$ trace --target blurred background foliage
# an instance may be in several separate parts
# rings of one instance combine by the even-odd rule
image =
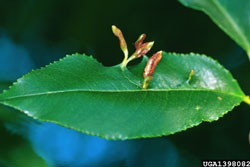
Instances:
[[[224,33],[203,13],[186,8],[176,1],[129,0],[125,1],[109,0],[104,1],[98,0],[76,0],[72,1],[50,0],[0,0],[0,90],[5,89],[15,80],[33,69],[37,69],[63,57],[67,54],[71,54],[77,52],[92,55],[105,66],[111,66],[120,63],[123,58],[118,41],[111,31],[111,25],[116,25],[121,28],[127,41],[130,52],[134,51],[134,42],[141,33],[146,33],[148,41],[155,41],[154,47],[149,56],[160,49],[169,52],[187,53],[192,52],[203,53],[217,60],[224,66],[231,71],[246,94],[250,94],[250,78],[248,74],[250,67],[247,57],[242,49]],[[144,166],[148,167],[155,166],[200,166],[202,159],[246,159],[250,157],[248,135],[250,128],[250,107],[243,103],[218,121],[211,123],[204,123],[187,131],[164,137],[148,139],[121,141],[109,141],[96,137],[83,134],[49,123],[32,120],[20,112],[0,105],[0,166],[34,167],[47,166],[106,166]]]

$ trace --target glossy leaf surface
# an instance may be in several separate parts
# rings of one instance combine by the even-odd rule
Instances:
[[[213,121],[221,117],[235,106],[241,103],[246,97],[230,73],[215,61],[203,55],[191,54],[187,55],[163,52],[162,59],[156,68],[153,76],[154,78],[148,89],[141,89],[143,67],[146,59],[136,66],[131,67],[122,71],[119,65],[111,67],[105,67],[92,58],[85,55],[75,54],[49,65],[44,68],[32,72],[19,79],[9,90],[0,95],[0,101],[1,103],[15,108],[34,118],[44,121],[53,122],[69,128],[77,130],[81,132],[102,137],[109,139],[129,139],[147,137],[153,137],[172,134],[181,131],[199,124],[203,121]],[[188,80],[191,70],[194,70],[194,75]]]

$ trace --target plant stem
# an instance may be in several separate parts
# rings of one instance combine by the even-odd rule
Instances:
[[[124,69],[130,61],[136,58],[133,54],[132,56],[130,56],[127,60],[125,57],[122,63],[121,68],[123,71]]]
[[[121,65],[121,67],[122,71],[123,71],[127,64],[127,58],[125,57]]]

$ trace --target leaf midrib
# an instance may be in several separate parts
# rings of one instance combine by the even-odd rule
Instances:
[[[55,91],[30,94],[22,95],[18,96],[14,96],[6,98],[0,99],[0,102],[3,101],[16,99],[21,98],[38,96],[49,95],[67,93],[84,92],[93,92],[100,93],[98,92],[109,93],[119,93],[136,92],[175,92],[173,91],[178,92],[186,91],[193,92],[206,92],[221,93],[225,95],[234,96],[243,100],[245,98],[244,94],[243,96],[231,93],[223,92],[217,90],[203,89],[152,89],[142,90],[144,89],[138,90],[89,90],[77,89],[74,89],[70,90],[63,90]],[[4,94],[5,93],[1,94],[4,95]]]

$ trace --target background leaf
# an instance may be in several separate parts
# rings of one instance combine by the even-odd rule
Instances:
[[[250,59],[250,24],[249,17],[250,5],[250,1],[246,0],[239,1],[235,0],[228,0],[230,1],[222,0],[179,0],[183,5],[205,12],[215,23],[244,49],[247,53]]]
[[[231,74],[220,65],[208,57],[194,54],[184,55],[167,53],[163,53],[163,58],[156,70],[150,89],[144,91],[140,88],[142,77],[138,77],[127,70],[122,73],[120,66],[108,67],[104,67],[93,59],[85,55],[76,54],[65,58],[40,70],[34,71],[20,79],[7,91],[0,95],[1,104],[2,103],[22,111],[29,116],[45,121],[52,122],[89,134],[100,136],[109,139],[128,139],[146,137],[153,137],[171,134],[181,131],[199,124],[203,121],[213,121],[222,116],[245,99],[245,95],[241,90],[236,81],[232,78]],[[187,80],[190,72],[193,68],[195,73],[190,81]],[[136,73],[142,73],[140,64]]]

